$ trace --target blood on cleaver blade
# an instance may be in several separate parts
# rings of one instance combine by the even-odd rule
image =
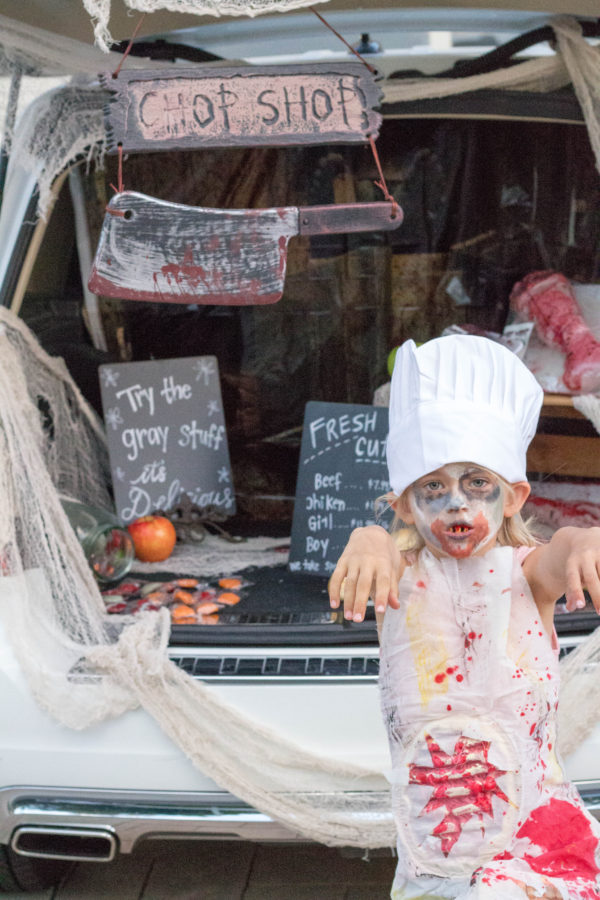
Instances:
[[[395,229],[402,223],[402,213],[389,202],[336,205],[300,208],[294,207],[228,210],[188,206],[164,201],[134,192],[123,192],[113,197],[107,209],[88,284],[89,290],[98,295],[134,300],[190,304],[249,305],[274,303],[282,297],[289,239],[296,234],[343,233]]]

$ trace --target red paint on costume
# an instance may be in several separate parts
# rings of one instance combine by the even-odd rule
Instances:
[[[423,589],[426,587],[425,583],[421,580],[419,580],[416,584],[417,587]]]
[[[497,784],[497,778],[505,773],[488,761],[490,742],[463,736],[458,738],[451,754],[444,752],[429,734],[425,737],[433,765],[429,767],[412,764],[409,769],[409,783],[432,786],[431,798],[423,809],[424,814],[439,809],[445,810],[444,818],[432,831],[432,835],[440,837],[442,853],[447,856],[460,836],[463,827],[474,814],[481,819],[484,812],[493,817],[492,799],[494,795],[508,803],[508,798]],[[456,796],[456,788],[464,789],[460,796]]]
[[[546,876],[563,878],[569,880],[578,878],[595,879],[600,872],[596,864],[595,858],[598,842],[591,829],[589,821],[582,811],[568,802],[554,798],[549,803],[534,810],[517,833],[517,838],[527,838],[542,851],[537,855],[524,854],[524,858],[533,871]]]

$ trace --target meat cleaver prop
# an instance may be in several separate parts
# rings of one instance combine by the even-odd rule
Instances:
[[[274,303],[281,298],[284,284],[288,241],[294,236],[396,229],[404,218],[399,207],[391,202],[344,204],[300,208],[294,207],[228,210],[186,206],[127,191],[115,195],[108,205],[88,284],[90,290],[97,295],[133,300],[189,304],[250,305]]]

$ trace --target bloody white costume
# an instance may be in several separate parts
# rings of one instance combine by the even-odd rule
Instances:
[[[558,697],[558,644],[545,630],[520,565],[529,548],[495,547],[482,556],[437,559],[427,548],[420,551],[416,564],[407,568],[400,583],[400,610],[387,609],[381,633],[380,697],[391,748],[393,806],[398,828],[398,865],[391,895],[393,899],[443,897],[459,900],[515,900],[540,896],[577,900],[600,898],[600,826],[587,813],[576,790],[567,782],[556,754],[555,715]]]

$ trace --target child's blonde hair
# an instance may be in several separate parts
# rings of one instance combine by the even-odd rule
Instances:
[[[497,543],[502,546],[537,546],[541,541],[533,529],[534,521],[531,517],[526,521],[522,518],[521,513],[517,511],[513,516],[504,518],[497,536]],[[390,531],[399,549],[403,551],[419,550],[426,544],[414,525],[406,525],[396,512]],[[400,497],[391,492],[377,499],[376,504],[376,510],[380,509],[384,504],[386,508],[391,507],[396,501],[405,497],[410,487],[404,491]],[[479,467],[485,472],[499,481],[510,499],[514,499],[514,493],[512,485],[500,476],[485,467]]]

